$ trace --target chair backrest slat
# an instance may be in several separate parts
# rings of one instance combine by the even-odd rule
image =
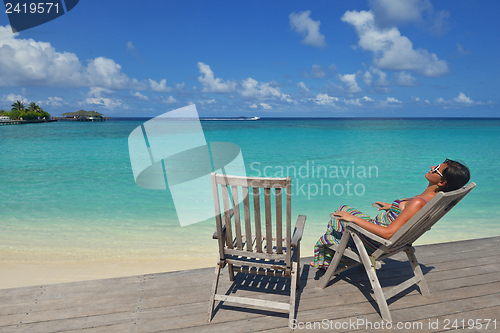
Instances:
[[[266,243],[267,253],[273,253],[273,241],[272,222],[271,213],[272,215],[271,206],[271,189],[269,188],[265,188],[264,191],[265,212],[266,234]]]
[[[218,235],[219,255],[220,260],[224,260],[225,259],[224,250],[224,242],[225,244],[223,237],[220,236],[223,235],[222,228],[221,214],[220,207],[220,200],[219,195],[218,188],[215,177],[211,177],[212,189],[213,193],[214,205],[216,224],[216,230]]]
[[[250,213],[249,192],[248,187],[242,187],[243,205],[244,214],[245,228],[246,250],[248,251],[252,251],[252,233],[250,217]]]
[[[253,196],[254,210],[255,230],[256,244],[256,248],[257,252],[262,253],[262,241],[261,228],[260,201],[260,197],[259,193],[260,191],[259,187],[253,187]]]
[[[276,252],[280,254],[281,254],[283,250],[282,247],[282,238],[283,240],[282,231],[282,197],[281,192],[282,194],[281,188],[277,188],[275,189],[276,211]]]
[[[410,245],[424,233],[427,231],[449,211],[454,206],[468,194],[476,185],[476,184],[472,182],[464,188],[449,192],[440,192],[421,209],[393,235],[390,239],[393,243],[390,248],[397,248],[406,245]]]
[[[240,250],[242,249],[242,236],[240,218],[240,209],[239,211],[240,203],[238,193],[238,187],[236,186],[231,186],[231,190],[233,202],[233,209],[235,221],[235,225],[236,243],[237,249]]]
[[[286,180],[286,241],[287,257],[286,261],[287,265],[291,265],[291,250],[290,252],[291,244],[291,190],[291,177],[287,177]]]
[[[236,251],[243,251],[252,257],[252,252],[255,257],[265,255],[271,258],[275,254],[277,260],[285,260],[288,268],[291,262],[290,252],[291,234],[291,178],[268,178],[231,176],[212,173],[212,184],[214,188],[214,201],[217,227],[217,231],[220,235],[223,227],[222,215],[226,230],[226,238],[222,240],[221,259],[225,258],[224,249],[231,249],[231,254],[235,255]],[[228,213],[232,208],[233,217]],[[220,200],[219,193],[223,196]],[[265,231],[263,224],[265,220]]]
[[[223,201],[224,213],[224,220],[226,228],[226,243],[228,247],[232,249],[233,247],[233,241],[231,223],[231,217],[229,213],[230,209],[229,202],[229,197],[228,190],[227,186],[221,186],[222,197]]]

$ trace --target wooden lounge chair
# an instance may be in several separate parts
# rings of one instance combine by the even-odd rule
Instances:
[[[355,266],[363,264],[371,284],[382,318],[388,322],[392,321],[386,300],[417,284],[422,294],[430,298],[430,292],[425,281],[422,271],[415,257],[415,249],[411,246],[422,234],[431,229],[432,226],[475,187],[476,183],[471,183],[467,186],[451,192],[440,192],[422,208],[389,239],[385,239],[368,231],[353,223],[346,222],[345,230],[339,244],[327,246],[336,252],[329,267],[318,283],[320,287],[325,288],[332,276]],[[376,268],[380,267],[380,261],[401,251],[406,252],[409,261],[413,270],[413,277],[387,291],[383,292],[376,273]],[[370,256],[368,254],[358,234],[362,234],[374,240],[380,244],[379,248]],[[338,268],[342,255],[354,260],[350,263]],[[350,238],[354,241],[357,251],[347,248],[348,242]]]
[[[219,261],[216,267],[208,314],[209,323],[213,316],[215,301],[234,303],[288,311],[290,320],[294,319],[296,288],[300,288],[300,241],[302,237],[306,216],[299,215],[292,233],[291,222],[291,178],[275,178],[243,177],[212,173],[211,176],[215,209],[216,229],[213,238],[218,239],[219,251]],[[290,278],[290,300],[286,303],[217,293],[220,272],[227,264],[230,281],[234,281],[234,272],[257,274]],[[261,210],[262,205],[264,210],[263,219],[264,225],[261,231]],[[274,229],[273,225],[272,208],[275,204]],[[222,194],[222,211],[219,193],[219,187]],[[283,217],[285,221],[284,230],[282,224]],[[253,204],[253,213],[250,204],[251,200]],[[262,193],[264,205],[261,204]],[[272,196],[275,203],[272,206]],[[243,213],[243,220],[239,214]]]

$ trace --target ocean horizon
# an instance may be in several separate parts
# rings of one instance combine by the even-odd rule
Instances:
[[[419,240],[419,244],[432,243],[500,235],[500,224],[488,216],[498,205],[496,198],[500,193],[496,168],[500,161],[500,118],[412,118],[402,117],[378,118],[271,118],[263,117],[258,120],[232,121],[201,117],[201,125],[207,142],[231,142],[240,146],[248,176],[292,177],[292,221],[300,214],[308,216],[301,250],[303,255],[312,255],[314,242],[325,232],[330,213],[343,203],[352,206],[366,213],[375,215],[377,210],[370,205],[375,201],[391,202],[395,199],[420,194],[426,187],[425,175],[431,166],[450,158],[464,161],[469,167],[477,187],[430,231]],[[182,258],[214,258],[217,252],[217,244],[212,238],[214,220],[210,219],[185,227],[180,226],[170,190],[146,190],[135,185],[128,152],[128,135],[137,127],[153,117],[111,117],[109,122],[60,122],[0,127],[1,222],[0,253],[3,261],[32,261],[45,262],[71,260]]]

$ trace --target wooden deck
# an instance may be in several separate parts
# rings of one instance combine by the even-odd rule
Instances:
[[[256,309],[244,309],[226,304],[217,306],[212,323],[207,323],[209,295],[214,276],[214,268],[208,268],[130,277],[0,290],[0,332],[163,332],[167,331],[192,332],[245,332],[249,331],[288,332],[288,314]],[[468,332],[483,332],[489,318],[488,331],[500,331],[500,237],[418,246],[416,254],[433,295],[430,299],[423,297],[415,287],[391,299],[389,305],[393,320],[393,330],[399,332],[440,332],[455,331],[455,327]],[[301,277],[302,288],[297,295],[297,322],[300,326],[295,332],[332,331],[371,331],[383,332],[377,306],[371,295],[366,273],[355,268],[338,276],[324,289],[317,288],[317,280],[321,273],[307,266],[311,258],[302,258],[303,271]],[[226,268],[219,290],[229,290],[243,296],[254,290],[250,295],[263,299],[282,301],[288,299],[288,290],[280,279],[261,276],[237,275],[235,285],[229,284]],[[395,286],[411,273],[410,264],[402,261],[406,256],[402,254],[387,260],[378,273],[383,287]],[[467,329],[472,320],[483,325],[480,329]],[[278,281],[277,285],[269,282]]]

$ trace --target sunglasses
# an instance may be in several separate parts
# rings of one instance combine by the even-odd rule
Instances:
[[[441,177],[442,178],[443,178],[443,174],[439,171],[440,165],[439,163],[438,165],[433,168],[432,171],[434,173],[438,173]]]

